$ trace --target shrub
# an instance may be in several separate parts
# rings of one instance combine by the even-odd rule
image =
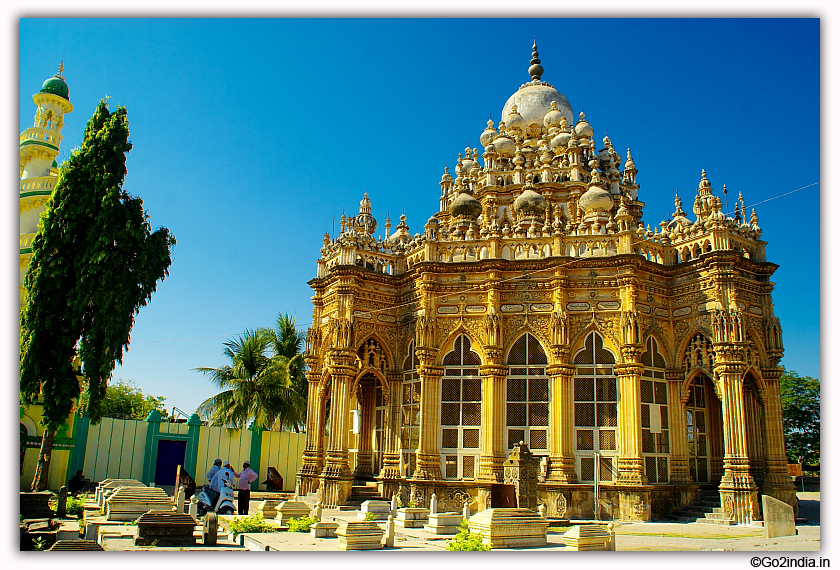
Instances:
[[[289,527],[289,532],[309,532],[311,525],[318,521],[314,518],[307,516],[296,518],[290,518],[287,523]]]
[[[66,502],[66,515],[74,515],[81,518],[84,512],[85,495],[80,495],[76,498],[68,494]],[[58,504],[58,494],[53,493],[49,501],[49,507],[55,512],[57,512]]]
[[[453,540],[448,541],[447,546],[447,551],[487,551],[491,550],[491,546],[482,544],[483,535],[480,533],[470,533],[468,526],[467,521],[463,520],[460,526],[460,531]]]
[[[262,533],[279,532],[279,528],[275,525],[266,521],[261,513],[238,519],[233,519],[230,523],[230,530],[233,532],[234,536],[246,533]]]
[[[364,521],[374,521],[378,520],[378,516],[377,513],[371,512],[367,512]]]

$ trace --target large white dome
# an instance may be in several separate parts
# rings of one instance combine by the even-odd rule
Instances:
[[[551,109],[552,101],[556,101],[558,109],[567,119],[568,124],[574,124],[574,117],[571,105],[566,97],[553,87],[543,82],[537,84],[527,84],[522,87],[509,98],[504,106],[501,117],[507,117],[512,110],[513,104],[517,106],[518,113],[522,116],[525,121],[526,125],[536,124],[540,129],[544,129],[544,117]]]

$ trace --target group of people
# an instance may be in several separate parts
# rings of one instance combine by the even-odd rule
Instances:
[[[251,483],[258,479],[258,474],[250,468],[250,461],[244,461],[242,470],[239,474],[233,469],[229,461],[223,463],[222,459],[216,459],[213,466],[207,474],[206,477],[210,485],[210,490],[214,493],[213,502],[217,500],[222,487],[227,482],[233,487],[233,477],[239,478],[237,487],[238,493],[238,514],[243,515],[249,515],[249,509]]]

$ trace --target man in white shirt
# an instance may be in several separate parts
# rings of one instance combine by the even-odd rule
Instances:
[[[225,462],[223,467],[217,471],[212,480],[210,485],[210,489],[214,496],[212,497],[213,505],[217,502],[223,485],[226,480],[232,488],[233,484],[234,471],[231,467],[229,462]]]
[[[250,498],[251,483],[258,479],[258,474],[250,468],[249,460],[243,463],[243,469],[241,473],[234,472],[234,476],[239,477],[238,492],[238,514],[243,515],[248,515]]]
[[[208,483],[212,482],[214,475],[219,471],[222,466],[222,459],[219,458],[214,461],[214,465],[206,475],[206,480],[207,478]]]

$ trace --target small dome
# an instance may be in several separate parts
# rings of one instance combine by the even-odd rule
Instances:
[[[516,152],[516,143],[505,135],[501,135],[493,140],[493,145],[501,157],[506,157],[510,158],[514,156]]]
[[[561,112],[559,110],[556,101],[551,101],[551,110],[545,115],[544,122],[545,127],[549,128],[553,126],[558,126],[558,127],[562,125],[562,120],[566,116]]]
[[[579,205],[585,212],[589,212],[593,210],[598,210],[609,211],[614,204],[612,195],[601,187],[592,185],[579,199]]]
[[[517,215],[535,215],[542,216],[545,212],[547,205],[546,199],[534,190],[532,186],[526,186],[523,192],[517,198],[514,202],[513,208]]]
[[[449,212],[454,216],[463,216],[477,218],[482,212],[482,207],[481,203],[467,192],[461,192],[452,202],[449,207]]]
[[[575,127],[576,134],[581,137],[592,138],[594,134],[594,129],[591,125],[586,119],[586,116],[584,112],[580,112],[580,120]]]
[[[48,93],[56,95],[69,100],[69,88],[64,80],[58,77],[53,77],[46,80],[43,84],[40,93]]]
[[[513,104],[509,113],[505,115],[505,121],[508,131],[519,132],[520,134],[524,134],[527,128],[527,124],[525,120],[518,111],[518,106]]]
[[[498,136],[498,131],[494,127],[494,122],[490,119],[487,124],[487,128],[485,130],[480,136],[480,142],[485,149],[486,149],[488,145],[492,143],[494,139]]]
[[[441,181],[442,183],[446,182],[450,182],[453,181],[453,178],[449,172],[449,167],[447,166],[446,165],[444,174],[442,176]]]
[[[550,142],[550,148],[555,149],[568,146],[570,140],[572,135],[567,132],[559,132]]]

